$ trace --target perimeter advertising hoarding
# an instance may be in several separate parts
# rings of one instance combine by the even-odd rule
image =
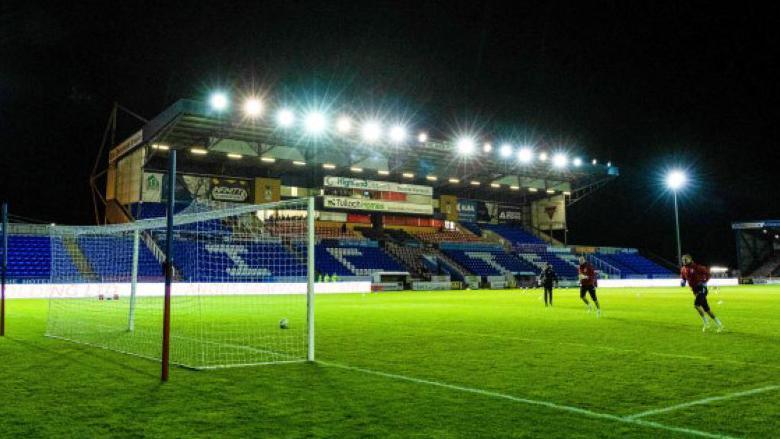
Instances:
[[[394,192],[409,194],[431,196],[433,195],[433,188],[429,186],[378,181],[358,179],[354,178],[330,176],[325,176],[323,186],[328,187],[354,189],[358,189],[371,191]]]
[[[427,205],[388,201],[332,196],[327,195],[323,197],[323,203],[325,208],[335,209],[358,210],[376,212],[396,212],[412,214],[429,215],[433,215],[433,206],[429,204]]]

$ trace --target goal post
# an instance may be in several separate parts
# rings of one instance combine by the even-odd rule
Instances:
[[[46,334],[53,337],[162,361],[161,325],[163,321],[165,248],[170,244],[173,260],[171,271],[170,364],[203,369],[315,360],[314,304],[315,210],[314,197],[256,205],[222,205],[212,202],[194,202],[174,215],[172,239],[166,238],[166,217],[123,224],[99,226],[50,226],[51,268],[49,311]]]

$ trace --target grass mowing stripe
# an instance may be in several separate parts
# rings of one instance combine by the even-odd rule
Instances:
[[[420,384],[424,384],[448,389],[517,402],[525,404],[546,407],[551,409],[573,413],[593,418],[609,420],[617,422],[636,425],[702,437],[721,439],[733,439],[733,437],[719,434],[706,432],[682,427],[677,427],[650,421],[597,412],[578,407],[559,404],[548,401],[529,399],[492,391],[424,379],[341,364],[322,361],[316,362],[325,366],[360,372],[377,376]]]
[[[647,355],[676,358],[699,360],[703,361],[716,362],[774,369],[780,369],[780,366],[771,364],[757,363],[723,358],[681,354],[657,352],[626,348],[620,348],[611,346],[572,342],[563,342],[541,339],[494,334],[465,332],[461,331],[451,331],[445,330],[444,332],[452,334],[461,335],[502,339],[524,341],[536,343],[574,346],[592,349],[604,350],[616,352],[635,353]]]
[[[780,389],[780,385],[771,385],[764,387],[712,397],[705,398],[662,408],[650,410],[627,416],[626,419],[635,419],[673,411],[697,405],[703,405],[713,402],[726,400],[768,392],[773,390]]]

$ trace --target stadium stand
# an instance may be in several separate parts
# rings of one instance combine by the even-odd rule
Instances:
[[[126,281],[130,279],[132,267],[133,241],[131,237],[123,238],[112,236],[93,236],[85,235],[78,238],[78,245],[89,264],[93,273],[97,274],[104,282],[113,281]],[[162,269],[160,264],[142,241],[139,246],[138,258],[138,281],[153,278],[157,280],[162,276]],[[127,256],[127,260],[118,260],[112,256],[118,254]]]
[[[522,273],[532,275],[536,274],[538,270],[530,264],[520,259],[515,255],[505,252],[501,247],[487,244],[473,244],[465,243],[460,245],[444,244],[440,247],[441,251],[450,257],[459,264],[475,275],[486,276],[502,275],[508,273]]]
[[[551,264],[559,277],[569,279],[577,279],[578,273],[576,265],[571,262],[559,257],[557,253],[548,251],[544,246],[540,248],[530,248],[517,251],[521,258],[530,263],[535,267],[537,272],[540,272],[547,263]]]
[[[534,244],[545,244],[545,242],[539,238],[518,226],[516,226],[505,224],[483,224],[484,228],[492,231],[507,240],[513,245]]]
[[[56,254],[67,255],[60,239],[53,239],[48,236],[32,235],[13,235],[8,238],[9,249],[7,271],[8,279],[12,282],[40,282],[49,281],[51,277],[51,256],[53,250]],[[78,277],[79,272],[75,265],[70,257],[66,257],[58,261],[57,273],[74,279]],[[0,248],[0,255],[2,255],[2,248]]]

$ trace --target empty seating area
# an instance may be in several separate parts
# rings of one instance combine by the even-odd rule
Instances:
[[[618,252],[610,254],[600,253],[596,256],[603,260],[621,270],[621,274],[625,276],[630,275],[659,276],[672,276],[676,275],[669,270],[642,256],[638,253],[634,252]]]
[[[211,243],[183,240],[177,240],[174,244],[174,264],[182,279],[193,282],[256,282],[282,280],[293,278],[305,278],[306,274],[305,262],[280,243],[271,242]]]
[[[48,236],[34,235],[10,235],[8,239],[9,252],[8,256],[7,275],[10,282],[44,282],[52,280],[52,274],[56,278],[63,278],[73,281],[80,281],[79,272],[60,239],[53,239]],[[2,248],[0,248],[0,257],[2,257]],[[51,263],[54,255],[54,264]]]
[[[406,272],[407,270],[390,256],[382,249],[378,247],[369,246],[353,247],[342,247],[327,247],[327,252],[336,260],[350,271],[350,275],[357,276],[366,276],[376,272]]]
[[[553,252],[539,249],[534,251],[522,251],[518,254],[525,260],[532,263],[536,267],[536,271],[540,272],[547,263],[551,264],[559,277],[572,279],[578,277],[578,271],[576,266],[566,261]]]
[[[8,278],[12,280],[48,280],[50,276],[51,254],[52,249],[49,236],[22,236],[9,236],[8,240],[9,250],[7,270]],[[2,255],[2,248],[0,248],[0,255]]]
[[[94,274],[99,275],[103,282],[116,281],[129,281],[131,277],[133,257],[133,237],[129,235],[124,237],[116,236],[105,236],[83,235],[78,237],[78,247],[84,256]],[[154,256],[143,241],[139,241],[138,264],[138,277],[140,281],[153,279],[159,280],[162,275],[161,265]]]
[[[533,244],[545,244],[544,241],[519,226],[515,226],[506,224],[483,224],[482,227],[496,233],[514,245]]]
[[[474,274],[482,276],[489,276],[502,275],[508,272],[517,273],[535,274],[537,270],[531,265],[521,260],[516,256],[499,249],[492,250],[482,249],[469,250],[467,249],[444,249],[443,252],[459,264]]]

